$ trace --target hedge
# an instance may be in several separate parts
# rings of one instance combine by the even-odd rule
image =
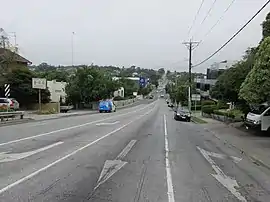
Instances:
[[[211,100],[206,100],[202,101],[202,106],[205,106],[208,105],[206,106],[211,105],[216,105],[216,102]]]
[[[218,107],[215,105],[205,105],[204,107],[203,105],[201,109],[203,113],[210,114],[214,113],[214,110],[218,110]]]

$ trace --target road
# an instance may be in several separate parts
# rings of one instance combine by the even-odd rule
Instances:
[[[15,125],[0,128],[0,201],[9,202],[36,201],[88,201],[103,202],[107,201],[120,202],[145,202],[160,201],[164,202],[215,201],[269,201],[270,195],[270,171],[258,166],[236,149],[218,139],[201,125],[173,120],[173,112],[166,106],[164,98],[150,103],[145,103],[108,114],[96,114]]]

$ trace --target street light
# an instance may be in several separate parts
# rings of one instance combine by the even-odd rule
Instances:
[[[72,50],[72,57],[71,55],[72,59],[72,68],[74,65],[74,38],[75,32],[72,32],[72,45],[71,50],[72,48],[71,52]]]

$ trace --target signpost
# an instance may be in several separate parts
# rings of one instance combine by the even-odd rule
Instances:
[[[41,113],[41,89],[46,89],[47,86],[46,79],[42,78],[32,78],[32,88],[37,89],[39,89],[39,110]]]
[[[201,95],[199,94],[192,94],[191,99],[193,101],[195,101],[195,114],[196,112],[196,102],[201,100]]]

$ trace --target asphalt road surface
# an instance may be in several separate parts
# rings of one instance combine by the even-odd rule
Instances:
[[[67,201],[74,202],[78,201],[113,202],[168,202],[243,201],[270,201],[270,171],[258,166],[231,146],[224,143],[217,139],[201,125],[173,120],[173,112],[167,107],[164,98],[156,101],[120,110],[115,113],[105,114],[96,114],[8,126],[0,128],[0,201],[6,202],[43,201]]]

